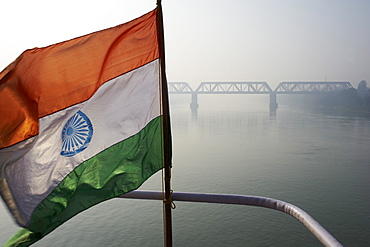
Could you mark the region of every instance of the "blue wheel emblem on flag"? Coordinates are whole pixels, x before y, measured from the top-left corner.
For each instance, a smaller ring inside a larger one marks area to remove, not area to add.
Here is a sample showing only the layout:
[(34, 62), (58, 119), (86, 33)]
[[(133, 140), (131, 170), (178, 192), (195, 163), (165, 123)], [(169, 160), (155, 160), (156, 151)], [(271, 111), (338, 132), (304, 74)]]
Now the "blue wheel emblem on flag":
[(62, 132), (62, 150), (60, 154), (63, 156), (69, 157), (73, 156), (82, 151), (86, 149), (91, 140), (93, 133), (93, 128), (90, 120), (83, 112), (79, 111), (69, 119), (64, 126)]

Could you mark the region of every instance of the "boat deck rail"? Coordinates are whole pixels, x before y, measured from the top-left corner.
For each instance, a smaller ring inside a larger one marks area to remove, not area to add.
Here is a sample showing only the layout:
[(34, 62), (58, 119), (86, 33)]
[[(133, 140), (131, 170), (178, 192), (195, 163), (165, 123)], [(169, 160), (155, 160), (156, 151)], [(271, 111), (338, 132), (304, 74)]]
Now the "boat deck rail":
[[(331, 247), (337, 247), (342, 246), (333, 236), (312, 217), (307, 213), (305, 211), (294, 205), (283, 201), (271, 198), (257, 196), (243, 195), (217, 194), (201, 193), (173, 192), (172, 195), (172, 200), (175, 201), (200, 202), (207, 203), (234, 204), (263, 207), (277, 210), (283, 212), (292, 216), (302, 223), (324, 246)], [(163, 200), (163, 192), (157, 191), (133, 191), (120, 196), (120, 198), (142, 199), (157, 200)]]

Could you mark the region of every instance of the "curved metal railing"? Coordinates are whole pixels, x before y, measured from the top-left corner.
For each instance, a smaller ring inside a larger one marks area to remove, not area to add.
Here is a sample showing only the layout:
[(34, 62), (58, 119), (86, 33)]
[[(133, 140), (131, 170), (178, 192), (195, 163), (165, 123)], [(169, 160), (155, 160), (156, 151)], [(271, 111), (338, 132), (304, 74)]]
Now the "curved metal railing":
[[(192, 193), (177, 192), (172, 192), (172, 200), (175, 201), (202, 202), (209, 203), (230, 204), (234, 204), (263, 207), (273, 209), (289, 214), (304, 224), (309, 231), (325, 246), (332, 247), (342, 246), (335, 238), (312, 217), (307, 213), (298, 207), (289, 203), (283, 201), (270, 198), (254, 196), (244, 195), (213, 194)], [(132, 191), (119, 197), (121, 198), (142, 199), (159, 200), (163, 200), (163, 193), (158, 191)]]

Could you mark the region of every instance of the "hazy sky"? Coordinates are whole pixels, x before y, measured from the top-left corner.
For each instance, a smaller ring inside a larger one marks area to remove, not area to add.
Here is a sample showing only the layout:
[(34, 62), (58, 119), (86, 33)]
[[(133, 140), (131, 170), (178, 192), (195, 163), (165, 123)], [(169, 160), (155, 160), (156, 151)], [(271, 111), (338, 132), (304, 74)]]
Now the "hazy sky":
[[(162, 0), (164, 12), (167, 72), (168, 80), (174, 82), (187, 82), (196, 87), (201, 81), (267, 81), (274, 88), (277, 83), (283, 81), (350, 81), (355, 88), (360, 80), (366, 80), (370, 85), (370, 0), (208, 0)], [(1, 4), (0, 70), (4, 68), (26, 49), (45, 46), (123, 23), (139, 16), (155, 8), (156, 0), (71, 0), (57, 1), (27, 0), (15, 1), (5, 1)]]

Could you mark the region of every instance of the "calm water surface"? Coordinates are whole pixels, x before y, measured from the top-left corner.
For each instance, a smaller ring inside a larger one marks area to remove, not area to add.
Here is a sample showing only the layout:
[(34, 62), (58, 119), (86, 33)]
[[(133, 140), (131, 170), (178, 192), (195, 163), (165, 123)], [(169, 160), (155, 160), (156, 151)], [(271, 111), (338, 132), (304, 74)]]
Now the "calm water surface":
[[(294, 204), (309, 213), (345, 246), (370, 246), (370, 116), (355, 114), (350, 116), (329, 112), (323, 113), (284, 106), (280, 106), (275, 117), (269, 114), (268, 103), (252, 104), (244, 100), (216, 109), (215, 104), (203, 102), (199, 99), (200, 107), (196, 116), (190, 112), (188, 103), (171, 105), (173, 140), (173, 171), (172, 186), (175, 191), (238, 194), (262, 196), (278, 199)], [(224, 205), (180, 202), (176, 202), (176, 208), (173, 212), (173, 224), (174, 246), (322, 246), (318, 240), (298, 221), (289, 215), (268, 209), (236, 205)], [(114, 199), (98, 205), (80, 214), (50, 234), (33, 246), (163, 246), (162, 202), (124, 199)], [(18, 229), (1, 203), (0, 208), (0, 244), (4, 243)], [(161, 173), (157, 173), (139, 189), (148, 190), (161, 190)]]

